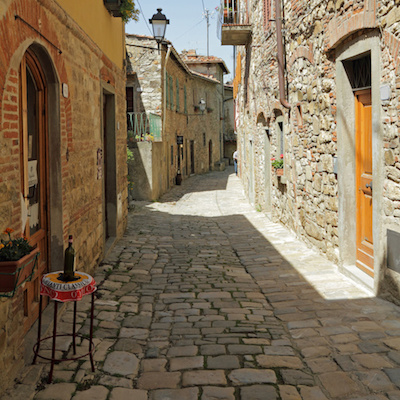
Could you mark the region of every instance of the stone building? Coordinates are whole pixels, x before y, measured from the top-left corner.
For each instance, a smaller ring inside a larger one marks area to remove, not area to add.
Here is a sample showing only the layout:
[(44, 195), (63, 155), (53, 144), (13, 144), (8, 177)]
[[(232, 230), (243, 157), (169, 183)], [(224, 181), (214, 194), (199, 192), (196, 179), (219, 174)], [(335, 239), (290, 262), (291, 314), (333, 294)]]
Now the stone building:
[[(228, 107), (233, 103), (226, 103), (224, 99), (228, 98), (225, 96), (229, 90), (225, 88), (224, 79), (224, 75), (230, 73), (224, 61), (220, 58), (213, 56), (205, 56), (197, 54), (196, 50), (190, 50), (186, 51), (183, 51), (181, 57), (191, 70), (213, 78), (219, 81), (219, 85), (217, 86), (218, 100), (218, 109), (221, 115), (219, 122), (219, 135), (221, 155), (221, 160), (228, 164), (230, 160), (225, 158), (225, 143), (224, 136), (228, 133), (230, 120), (228, 115), (225, 114), (226, 110), (229, 114), (230, 109)], [(226, 127), (228, 131), (224, 131)]]
[[(32, 361), (24, 359), (25, 336), (38, 316), (39, 285), (41, 276), (48, 271), (56, 271), (63, 268), (63, 256), (69, 234), (73, 235), (77, 269), (91, 273), (116, 238), (122, 235), (126, 226), (127, 206), (126, 127), (124, 26), (121, 19), (112, 17), (102, 1), (86, 2), (75, 0), (7, 0), (0, 3), (2, 42), (0, 54), (0, 231), (11, 228), (16, 236), (23, 234), (40, 250), (39, 262), (31, 281), (22, 284), (13, 295), (4, 291), (0, 293), (0, 394), (11, 383), (25, 362)], [(32, 348), (27, 353), (33, 356)]]
[(224, 146), (224, 158), (229, 164), (233, 165), (233, 161), (232, 156), (237, 146), (236, 139), (235, 124), (234, 105), (233, 88), (232, 84), (224, 84), (224, 115), (223, 124)]
[(211, 74), (205, 74), (192, 70), (169, 42), (163, 43), (160, 52), (153, 37), (126, 34), (126, 45), (128, 58), (126, 95), (127, 99), (127, 117), (129, 146), (133, 154), (133, 159), (129, 165), (129, 176), (132, 181), (130, 187), (130, 196), (134, 199), (157, 199), (170, 188), (192, 174), (204, 173), (221, 166), (221, 139), (222, 97), (220, 91), (222, 74), (216, 78)]
[[(306, 242), (314, 246), (339, 265), (341, 271), (381, 295), (399, 302), (400, 277), (399, 256), (400, 224), (399, 103), (399, 88), (400, 10), (396, 2), (371, 0), (365, 1), (333, 1), (229, 0), (230, 6), (222, 4), (221, 44), (236, 46), (238, 71), (235, 80), (238, 144), (240, 156), (239, 171), (251, 202), (291, 229)], [(271, 159), (279, 160), (282, 154), (284, 174), (280, 177), (271, 165)]]

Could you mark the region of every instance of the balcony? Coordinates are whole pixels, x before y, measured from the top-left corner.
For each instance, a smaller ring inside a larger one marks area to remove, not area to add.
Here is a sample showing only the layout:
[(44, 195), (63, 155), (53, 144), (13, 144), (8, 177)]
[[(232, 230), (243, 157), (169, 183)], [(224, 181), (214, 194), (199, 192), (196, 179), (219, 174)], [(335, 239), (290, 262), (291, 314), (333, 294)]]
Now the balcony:
[(161, 117), (158, 115), (150, 113), (127, 112), (127, 121), (128, 137), (130, 141), (162, 141), (161, 132)]
[(220, 10), (220, 14), (218, 22), (218, 33), (222, 45), (246, 45), (251, 37), (251, 25), (249, 21), (246, 2), (242, 0), (222, 0)]

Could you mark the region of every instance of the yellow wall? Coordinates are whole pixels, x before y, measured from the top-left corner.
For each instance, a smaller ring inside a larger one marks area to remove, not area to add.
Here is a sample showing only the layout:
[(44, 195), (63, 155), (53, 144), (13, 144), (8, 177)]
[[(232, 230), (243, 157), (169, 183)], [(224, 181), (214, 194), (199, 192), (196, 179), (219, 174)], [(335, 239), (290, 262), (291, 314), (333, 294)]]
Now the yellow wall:
[(125, 56), (124, 31), (124, 25), (121, 18), (112, 17), (105, 7), (102, 0), (56, 0), (60, 5), (81, 27), (93, 40), (112, 62), (113, 61), (118, 67), (123, 68), (123, 60)]

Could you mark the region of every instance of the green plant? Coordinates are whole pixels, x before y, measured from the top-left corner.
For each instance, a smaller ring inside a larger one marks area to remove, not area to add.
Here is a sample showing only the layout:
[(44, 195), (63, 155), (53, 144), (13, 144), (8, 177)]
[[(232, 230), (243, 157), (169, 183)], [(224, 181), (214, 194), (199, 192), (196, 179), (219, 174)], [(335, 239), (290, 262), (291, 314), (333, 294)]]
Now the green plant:
[(25, 237), (19, 237), (12, 239), (10, 234), (15, 231), (11, 228), (7, 228), (3, 233), (9, 237), (5, 239), (1, 239), (0, 244), (0, 261), (17, 261), (25, 256), (30, 253), (34, 248), (28, 243), (28, 239)]
[(127, 22), (131, 20), (138, 21), (139, 12), (136, 8), (133, 0), (122, 0), (121, 3), (120, 10), (122, 17), (123, 22), (127, 23)]
[(279, 169), (283, 168), (284, 163), (283, 158), (283, 153), (282, 155), (281, 153), (279, 161), (278, 159), (277, 161), (274, 157), (272, 158), (271, 159), (272, 162), (271, 165), (274, 169)]
[(128, 163), (132, 161), (134, 161), (134, 156), (132, 151), (128, 146), (127, 148), (127, 161)]

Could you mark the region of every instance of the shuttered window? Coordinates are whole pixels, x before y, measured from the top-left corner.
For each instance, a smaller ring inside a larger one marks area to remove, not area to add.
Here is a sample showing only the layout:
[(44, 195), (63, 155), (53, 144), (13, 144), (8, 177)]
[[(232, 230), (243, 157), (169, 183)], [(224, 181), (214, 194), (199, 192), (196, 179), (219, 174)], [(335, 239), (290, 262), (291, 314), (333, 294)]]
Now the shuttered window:
[(271, 0), (264, 0), (264, 27), (265, 31), (268, 31), (271, 27)]

